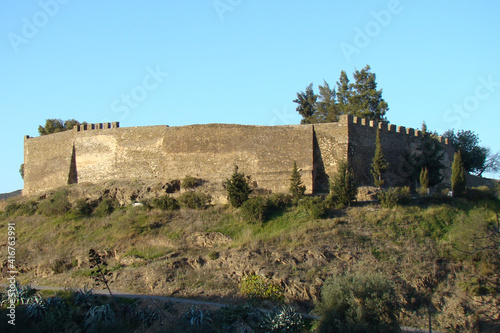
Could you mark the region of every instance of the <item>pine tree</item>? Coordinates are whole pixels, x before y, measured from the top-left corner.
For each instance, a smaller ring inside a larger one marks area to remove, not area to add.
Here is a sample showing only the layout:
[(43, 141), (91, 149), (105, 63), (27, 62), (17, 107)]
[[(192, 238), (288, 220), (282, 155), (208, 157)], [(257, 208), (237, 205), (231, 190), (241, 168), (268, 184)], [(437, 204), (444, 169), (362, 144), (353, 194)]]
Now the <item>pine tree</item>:
[(302, 182), (300, 173), (297, 167), (296, 161), (294, 161), (293, 167), (290, 180), (290, 191), (295, 202), (299, 201), (298, 200), (304, 196), (306, 189)]
[(357, 192), (357, 188), (356, 183), (353, 172), (346, 160), (340, 161), (337, 173), (333, 177), (331, 185), (331, 193), (336, 200), (339, 205), (343, 207), (349, 206), (352, 201), (356, 198)]
[(244, 174), (238, 172), (238, 167), (239, 166), (235, 165), (233, 174), (232, 174), (231, 178), (226, 180), (225, 184), (228, 195), (228, 199), (231, 205), (237, 208), (241, 206), (249, 197), (250, 192), (250, 188)]
[(452, 166), (452, 170), (451, 181), (452, 189), (454, 196), (460, 196), (464, 191), (466, 186), (465, 171), (462, 160), (460, 151), (454, 154), (454, 158)]
[(380, 133), (380, 129), (377, 129), (376, 139), (375, 146), (375, 154), (372, 163), (372, 168), (371, 172), (374, 178), (374, 185), (380, 188), (385, 182), (382, 178), (384, 171), (388, 168), (388, 164), (384, 158), (382, 149), (381, 144)]

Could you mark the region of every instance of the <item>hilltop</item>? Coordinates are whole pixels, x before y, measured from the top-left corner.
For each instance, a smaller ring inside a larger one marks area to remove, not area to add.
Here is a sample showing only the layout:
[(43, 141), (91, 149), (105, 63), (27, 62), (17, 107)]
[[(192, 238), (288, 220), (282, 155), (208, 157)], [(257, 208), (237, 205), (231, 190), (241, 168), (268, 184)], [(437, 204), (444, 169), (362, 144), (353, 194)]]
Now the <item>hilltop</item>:
[[(401, 309), (400, 316), (402, 325), (426, 327), (428, 305), (436, 309), (433, 318), (434, 326), (443, 330), (457, 329), (462, 331), (491, 326), (495, 321), (489, 317), (500, 304), (496, 292), (488, 284), (498, 278), (498, 254), (486, 251), (470, 254), (461, 251), (464, 245), (479, 242), (475, 237), (487, 232), (490, 225), (498, 223), (499, 202), (488, 189), (469, 191), (469, 198), (451, 198), (438, 195), (412, 200), (408, 204), (386, 209), (376, 202), (356, 203), (351, 208), (318, 210), (319, 199), (305, 199), (294, 208), (284, 195), (269, 195), (268, 199), (277, 203), (261, 222), (250, 220), (241, 210), (225, 205), (209, 205), (207, 200), (199, 209), (189, 208), (186, 200), (181, 208), (165, 205), (160, 210), (158, 202), (145, 197), (141, 205), (119, 205), (114, 192), (106, 189), (103, 197), (94, 198), (95, 204), (72, 195), (83, 192), (82, 185), (74, 186), (29, 200), (23, 197), (9, 198), (0, 219), (0, 230), (6, 230), (8, 222), (15, 222), (18, 241), (16, 259), (20, 274), (18, 278), (23, 284), (81, 287), (92, 282), (88, 258), (88, 250), (94, 248), (108, 261), (113, 289), (169, 296), (214, 300), (237, 304), (247, 297), (240, 289), (243, 277), (254, 275), (278, 287), (287, 302), (306, 312), (311, 311), (320, 297), (323, 284), (328, 277), (339, 272), (380, 272), (393, 283)], [(1, 258), (4, 271), (7, 263), (6, 243), (2, 243)], [(478, 302), (487, 296), (494, 296), (494, 301), (483, 305)]]

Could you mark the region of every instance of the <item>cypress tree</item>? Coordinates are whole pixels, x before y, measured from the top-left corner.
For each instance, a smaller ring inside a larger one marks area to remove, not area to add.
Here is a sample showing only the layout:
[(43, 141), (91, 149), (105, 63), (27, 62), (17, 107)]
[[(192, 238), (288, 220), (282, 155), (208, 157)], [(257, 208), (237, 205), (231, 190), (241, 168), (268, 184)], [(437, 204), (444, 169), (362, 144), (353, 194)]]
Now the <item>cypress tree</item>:
[(241, 206), (249, 197), (250, 192), (250, 188), (244, 174), (238, 172), (238, 167), (239, 166), (235, 165), (233, 174), (232, 174), (231, 178), (226, 180), (225, 184), (228, 195), (228, 199), (231, 205), (237, 208)]
[(420, 183), (421, 187), (426, 189), (429, 188), (430, 181), (429, 176), (428, 168), (424, 166), (421, 170), (420, 177)]
[(300, 173), (297, 167), (296, 161), (294, 161), (290, 181), (290, 191), (295, 202), (297, 201), (304, 196), (306, 189), (302, 182)]
[(382, 149), (381, 144), (380, 133), (380, 129), (377, 129), (375, 148), (375, 154), (372, 163), (372, 167), (371, 172), (374, 178), (374, 185), (380, 188), (384, 184), (385, 180), (382, 179), (382, 175), (387, 168), (388, 164), (384, 158)]
[(353, 172), (349, 165), (347, 161), (343, 160), (339, 162), (339, 167), (337, 172), (334, 176), (332, 180), (331, 187), (331, 193), (336, 199), (339, 205), (344, 207), (349, 206), (352, 201), (356, 198), (357, 192), (357, 187)]
[(454, 158), (452, 166), (451, 182), (453, 194), (459, 196), (464, 192), (466, 186), (465, 173), (460, 151), (459, 151), (454, 154)]

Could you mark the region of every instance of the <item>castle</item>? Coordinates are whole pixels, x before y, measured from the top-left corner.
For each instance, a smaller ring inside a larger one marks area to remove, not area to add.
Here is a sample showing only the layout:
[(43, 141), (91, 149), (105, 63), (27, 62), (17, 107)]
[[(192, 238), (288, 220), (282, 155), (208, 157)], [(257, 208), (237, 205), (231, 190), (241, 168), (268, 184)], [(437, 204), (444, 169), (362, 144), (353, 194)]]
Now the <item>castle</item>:
[[(231, 175), (236, 163), (240, 171), (251, 177), (254, 186), (276, 192), (288, 192), (293, 161), (296, 161), (308, 193), (325, 193), (328, 189), (328, 178), (335, 173), (339, 161), (346, 158), (352, 166), (359, 185), (371, 185), (373, 179), (369, 169), (374, 155), (376, 132), (380, 128), (382, 149), (389, 166), (385, 176), (386, 182), (390, 186), (408, 185), (407, 178), (413, 167), (406, 157), (409, 152), (417, 152), (422, 141), (422, 132), (411, 128), (345, 115), (338, 122), (331, 123), (273, 126), (261, 126), (218, 124), (196, 125), (174, 127), (164, 126), (153, 126), (120, 128), (118, 122), (80, 125), (71, 130), (33, 138), (24, 136), (24, 184), (23, 195), (31, 196), (66, 185), (85, 182), (96, 184), (115, 179), (146, 180), (164, 181), (184, 178), (187, 174), (208, 182), (220, 184)], [(439, 137), (438, 141), (444, 151), (442, 162), (447, 167), (443, 172), (445, 183), (449, 183), (453, 149), (446, 139)]]

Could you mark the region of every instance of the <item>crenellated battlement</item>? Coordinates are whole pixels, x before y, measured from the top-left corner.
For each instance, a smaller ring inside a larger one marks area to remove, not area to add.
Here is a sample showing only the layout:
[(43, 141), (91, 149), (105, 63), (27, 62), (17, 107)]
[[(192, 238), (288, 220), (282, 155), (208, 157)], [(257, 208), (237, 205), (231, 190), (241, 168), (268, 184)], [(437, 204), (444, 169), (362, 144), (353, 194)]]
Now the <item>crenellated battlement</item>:
[[(369, 127), (378, 128), (384, 131), (396, 133), (404, 135), (419, 137), (423, 137), (422, 131), (417, 129), (409, 128), (402, 126), (395, 125), (384, 121), (380, 121), (368, 120), (368, 119), (350, 115), (341, 115), (339, 118), (339, 122), (347, 124), (352, 124)], [(440, 143), (448, 145), (449, 143), (448, 138), (443, 138), (442, 136), (438, 136), (438, 140)]]
[(110, 123), (103, 123), (85, 124), (81, 124), (78, 126), (76, 126), (72, 129), (77, 132), (91, 130), (110, 129), (119, 128), (119, 122), (112, 122)]

